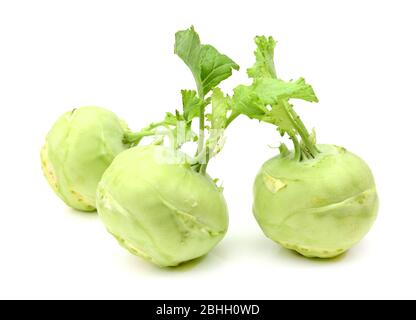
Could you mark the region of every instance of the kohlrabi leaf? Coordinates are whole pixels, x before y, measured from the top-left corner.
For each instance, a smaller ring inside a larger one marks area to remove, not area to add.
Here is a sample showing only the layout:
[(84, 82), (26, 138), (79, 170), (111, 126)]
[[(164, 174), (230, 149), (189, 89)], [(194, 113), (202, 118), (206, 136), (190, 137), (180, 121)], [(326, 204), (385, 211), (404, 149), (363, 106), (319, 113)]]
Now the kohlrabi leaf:
[[(256, 47), (255, 54), (256, 60), (253, 66), (247, 70), (248, 76), (253, 79), (253, 84), (248, 88), (244, 88), (245, 94), (242, 99), (233, 99), (233, 112), (234, 116), (239, 112), (245, 114), (251, 118), (255, 118), (270, 123), (275, 124), (281, 135), (288, 134), (293, 142), (295, 151), (295, 159), (302, 159), (303, 155), (307, 157), (314, 156), (319, 152), (307, 129), (293, 108), (289, 103), (289, 99), (300, 99), (312, 102), (319, 102), (312, 87), (305, 83), (305, 79), (301, 78), (296, 81), (285, 82), (277, 77), (274, 62), (274, 51), (276, 43), (272, 37), (259, 36), (255, 38)], [(264, 107), (268, 110), (262, 115), (259, 111)], [(299, 143), (297, 136), (301, 137), (301, 143)]]
[(202, 87), (200, 75), (201, 71), (200, 64), (200, 57), (201, 45), (199, 35), (195, 31), (193, 25), (189, 29), (176, 32), (175, 37), (174, 53), (179, 56), (188, 67), (191, 71), (195, 79), (198, 88)]
[(230, 98), (224, 95), (222, 91), (218, 88), (214, 88), (211, 99), (212, 108), (211, 121), (211, 129), (225, 129), (227, 122), (227, 111), (230, 110)]
[(219, 153), (223, 146), (224, 142), (224, 130), (227, 125), (227, 113), (230, 108), (230, 98), (224, 95), (222, 91), (218, 88), (214, 88), (212, 94), (211, 101), (212, 109), (212, 113), (209, 118), (211, 125), (209, 131), (209, 137), (207, 143), (208, 159), (214, 156)]
[(271, 79), (259, 79), (254, 81), (253, 85), (253, 89), (256, 94), (264, 103), (272, 105), (283, 99), (300, 99), (311, 102), (318, 102), (317, 98), (312, 87), (308, 84), (307, 84), (303, 78), (301, 78), (295, 81), (291, 81), (287, 82), (279, 79)]
[(256, 61), (252, 68), (247, 69), (248, 76), (254, 79), (267, 78), (276, 78), (276, 74), (274, 62), (274, 52), (276, 41), (271, 37), (266, 38), (265, 36), (258, 36), (254, 39), (257, 46), (255, 53)]
[(290, 119), (280, 104), (275, 105), (272, 107), (260, 99), (258, 95), (255, 92), (253, 86), (243, 86), (241, 85), (234, 89), (234, 94), (232, 100), (232, 109), (234, 114), (243, 114), (252, 119), (256, 119), (260, 121), (267, 122), (277, 126), (280, 133), (282, 134), (285, 132), (291, 133), (292, 131)]
[(266, 113), (267, 109), (263, 101), (261, 101), (259, 97), (255, 94), (252, 86), (238, 85), (234, 90), (234, 94), (232, 98), (232, 108), (234, 113), (243, 114), (249, 117), (261, 120)]
[(213, 47), (209, 45), (202, 45), (198, 36), (193, 27), (189, 28), (189, 29), (177, 32), (175, 36), (175, 44), (174, 51), (185, 63), (190, 69), (194, 77), (198, 91), (198, 95), (202, 98), (211, 90), (222, 81), (231, 76), (233, 69), (238, 70), (239, 66), (227, 56), (220, 53)]
[(194, 118), (198, 117), (199, 115), (199, 111), (201, 107), (205, 107), (208, 103), (206, 101), (201, 99), (197, 96), (197, 92), (193, 90), (181, 90), (182, 98), (183, 109), (183, 113), (185, 120), (190, 121)]
[(163, 122), (167, 125), (176, 126), (178, 120), (176, 116), (173, 114), (169, 112), (166, 112), (165, 117)]
[(216, 86), (222, 81), (226, 79), (232, 75), (232, 70), (239, 70), (239, 66), (231, 59), (227, 56), (218, 52), (213, 46), (209, 45), (202, 45), (200, 53), (200, 78), (202, 82), (203, 91), (204, 95), (206, 94)]
[(288, 102), (289, 99), (300, 99), (312, 102), (317, 102), (318, 100), (312, 87), (302, 78), (295, 81), (284, 81), (277, 78), (274, 62), (274, 51), (276, 43), (272, 37), (259, 36), (254, 39), (257, 46), (255, 53), (256, 61), (252, 68), (247, 70), (249, 77), (253, 78), (253, 82), (251, 86), (239, 86), (234, 89), (232, 108), (234, 114), (243, 114), (249, 117), (276, 125), (278, 130), (282, 134), (287, 133), (293, 138), (299, 130), (304, 130), (304, 126), (300, 124), (298, 117), (293, 117), (294, 112), (291, 105)]
[(268, 113), (264, 118), (263, 122), (264, 121), (271, 123), (277, 126), (280, 133), (282, 136), (286, 131), (290, 135), (292, 135), (294, 131), (294, 124), (289, 112), (288, 108), (291, 107), (283, 102), (280, 102), (273, 105)]
[(292, 98), (302, 99), (308, 101), (318, 101), (311, 86), (305, 83), (304, 79), (300, 79), (294, 82), (286, 82), (282, 80), (269, 78), (255, 80), (251, 86), (239, 86), (234, 89), (234, 95), (232, 101), (232, 105), (233, 111), (246, 116), (276, 125), (282, 134), (285, 132), (292, 134), (295, 125), (290, 113), (291, 106), (286, 101)]

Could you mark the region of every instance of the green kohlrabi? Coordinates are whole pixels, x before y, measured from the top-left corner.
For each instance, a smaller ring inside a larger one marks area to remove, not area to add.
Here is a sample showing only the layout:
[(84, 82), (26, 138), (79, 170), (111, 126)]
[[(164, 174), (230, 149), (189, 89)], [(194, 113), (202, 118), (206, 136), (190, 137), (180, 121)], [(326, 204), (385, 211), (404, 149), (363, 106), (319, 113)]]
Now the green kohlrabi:
[(305, 256), (327, 258), (336, 256), (346, 251), (364, 237), (372, 225), (377, 215), (378, 201), (375, 184), (371, 171), (364, 161), (344, 148), (332, 145), (316, 145), (315, 134), (310, 134), (290, 103), (288, 99), (300, 99), (312, 102), (318, 101), (312, 88), (301, 78), (295, 81), (285, 82), (277, 77), (274, 64), (274, 56), (275, 40), (261, 36), (255, 38), (257, 46), (255, 53), (256, 61), (253, 67), (248, 70), (248, 75), (254, 80), (250, 86), (239, 86), (235, 89), (232, 103), (234, 115), (243, 114), (251, 118), (275, 125), (282, 136), (287, 135), (293, 144), (295, 150), (291, 151), (282, 143), (280, 147), (280, 154), (264, 163), (255, 180), (253, 210), (256, 219), (266, 236), (287, 248), (295, 250)]
[(98, 212), (108, 230), (120, 243), (132, 253), (145, 258), (160, 266), (174, 266), (186, 261), (205, 255), (209, 251), (223, 238), (228, 226), (227, 206), (221, 191), (209, 177), (192, 170), (189, 166), (177, 164), (184, 160), (181, 155), (161, 145), (149, 145), (132, 148), (120, 154), (105, 173), (99, 185), (97, 196)]
[[(228, 218), (227, 207), (220, 187), (206, 174), (207, 162), (221, 150), (223, 132), (233, 119), (230, 115), (231, 99), (222, 93), (216, 86), (231, 75), (233, 70), (240, 68), (236, 63), (209, 45), (201, 44), (198, 35), (192, 27), (187, 30), (177, 32), (175, 38), (175, 52), (191, 70), (195, 80), (197, 90), (182, 90), (182, 110), (167, 114), (161, 122), (154, 123), (142, 131), (150, 135), (154, 134), (156, 138), (152, 144), (133, 148), (118, 155), (105, 173), (98, 187), (97, 200), (98, 213), (107, 229), (118, 241), (124, 247), (134, 254), (145, 258), (159, 266), (175, 266), (183, 262), (203, 256), (211, 250), (224, 236), (228, 227)], [(196, 153), (192, 156), (183, 153), (181, 147), (188, 142), (197, 142)], [(127, 137), (131, 143), (136, 143), (144, 135), (131, 133)], [(192, 129), (192, 121), (198, 119), (199, 133), (194, 133)], [(164, 140), (158, 139), (161, 135), (169, 138), (170, 146), (164, 145)], [(207, 106), (211, 104), (211, 111), (208, 115)]]
[(125, 140), (125, 135), (128, 131), (126, 125), (113, 113), (105, 109), (91, 106), (78, 108), (66, 113), (59, 118), (48, 133), (45, 143), (41, 150), (41, 164), (45, 177), (54, 191), (68, 206), (81, 211), (94, 211), (96, 206), (96, 189), (102, 175), (116, 155), (127, 148), (129, 144)]

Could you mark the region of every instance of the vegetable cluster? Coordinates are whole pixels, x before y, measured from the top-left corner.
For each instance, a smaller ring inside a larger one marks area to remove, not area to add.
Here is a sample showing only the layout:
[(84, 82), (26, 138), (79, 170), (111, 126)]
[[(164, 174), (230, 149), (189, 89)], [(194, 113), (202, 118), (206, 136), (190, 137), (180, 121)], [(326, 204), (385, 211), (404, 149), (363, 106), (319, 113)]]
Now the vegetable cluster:
[[(277, 77), (274, 61), (275, 42), (272, 37), (256, 36), (255, 64), (246, 71), (253, 83), (247, 85), (238, 85), (230, 96), (225, 94), (218, 86), (240, 68), (236, 63), (211, 45), (203, 44), (193, 27), (176, 33), (174, 52), (186, 65), (194, 77), (196, 90), (188, 89), (181, 91), (182, 107), (172, 112), (167, 112), (161, 121), (153, 122), (138, 132), (134, 132), (112, 112), (98, 107), (81, 107), (65, 114), (52, 126), (41, 151), (42, 169), (47, 180), (58, 196), (70, 207), (84, 211), (98, 210), (98, 214), (107, 229), (127, 250), (160, 266), (174, 266), (205, 255), (220, 242), (228, 230), (228, 214), (222, 188), (207, 173), (208, 162), (221, 151), (224, 143), (224, 133), (228, 126), (241, 115), (274, 125), (281, 136), (286, 136), (292, 141), (293, 151), (283, 143), (279, 147), (279, 154), (263, 164), (255, 180), (253, 212), (258, 223), (266, 236), (285, 247), (296, 251), (307, 257), (329, 258), (343, 253), (365, 236), (377, 216), (378, 199), (372, 173), (364, 161), (340, 146), (316, 144), (315, 131), (309, 132), (292, 105), (294, 98), (318, 103), (314, 90), (303, 78), (293, 81), (285, 81)], [(183, 152), (184, 144), (195, 144), (195, 152), (191, 154)], [(150, 137), (150, 142), (143, 144), (143, 137)]]

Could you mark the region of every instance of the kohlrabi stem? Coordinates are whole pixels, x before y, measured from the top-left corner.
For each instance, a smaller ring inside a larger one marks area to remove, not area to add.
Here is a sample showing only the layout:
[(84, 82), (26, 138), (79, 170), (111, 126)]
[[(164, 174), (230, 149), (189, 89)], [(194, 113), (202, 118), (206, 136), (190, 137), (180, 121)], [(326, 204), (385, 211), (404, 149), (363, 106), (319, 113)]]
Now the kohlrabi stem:
[[(296, 134), (294, 133), (289, 133), (288, 131), (289, 138), (291, 139), (294, 146), (295, 154), (294, 159), (298, 161), (300, 161), (302, 157), (301, 149), (301, 145), (297, 139)], [(292, 123), (293, 127), (298, 134), (297, 125), (294, 120), (290, 114), (289, 110), (287, 107), (288, 103), (286, 102), (288, 101), (282, 100), (280, 102), (283, 106), (283, 110), (285, 111), (286, 115), (290, 120)]]
[(135, 145), (139, 144), (142, 138), (146, 136), (150, 136), (155, 135), (155, 133), (154, 129), (155, 129), (160, 126), (164, 125), (164, 122), (155, 122), (157, 123), (152, 123), (148, 126), (144, 128), (141, 131), (137, 132), (126, 132), (124, 136), (125, 141), (130, 144)]
[(203, 149), (205, 137), (205, 130), (204, 132), (205, 120), (204, 107), (200, 107), (199, 114), (199, 130), (198, 143), (197, 154), (199, 154)]
[(281, 101), (296, 131), (300, 136), (304, 145), (307, 149), (307, 153), (311, 155), (313, 158), (317, 155), (318, 151), (316, 147), (312, 142), (310, 138), (310, 136), (305, 126), (298, 115), (296, 113), (288, 102), (287, 100), (283, 100)]
[(307, 132), (306, 133), (309, 137), (309, 133), (306, 127), (301, 120), (300, 117), (295, 111), (292, 106), (289, 105), (288, 110), (294, 120), (298, 125), (303, 132)]
[(199, 172), (204, 175), (205, 175), (208, 163), (208, 162), (210, 159), (209, 151), (209, 147), (207, 145), (205, 151), (205, 156), (204, 163), (201, 164), (200, 170)]
[(232, 121), (236, 119), (240, 114), (236, 112), (232, 112), (228, 119), (227, 120), (225, 128), (226, 128), (230, 125)]
[[(197, 153), (195, 154), (199, 155), (202, 151), (203, 153), (205, 138), (205, 105), (201, 105), (199, 111), (199, 129), (198, 144)], [(195, 81), (197, 82), (197, 89), (198, 95), (200, 99), (204, 99), (204, 95), (202, 86), (199, 81)], [(202, 162), (200, 169), (199, 167), (199, 172), (203, 174), (205, 174), (207, 165), (207, 160), (205, 160), (203, 164)]]
[(311, 152), (312, 157), (315, 157), (319, 152), (315, 144), (310, 138), (311, 136), (306, 127), (301, 120), (299, 116), (293, 108), (293, 107), (289, 105), (289, 111), (294, 120), (298, 125), (300, 129), (303, 133), (302, 134), (307, 137), (307, 142), (306, 140), (305, 144), (308, 143), (307, 147), (310, 149), (310, 154)]
[[(315, 144), (311, 141), (309, 133), (306, 127), (303, 123), (300, 118), (292, 107), (287, 100), (281, 100), (281, 101), (295, 129), (300, 136), (303, 142), (306, 147), (309, 154), (314, 158), (319, 152)], [(272, 62), (269, 62), (269, 71), (272, 77), (273, 78), (277, 79), (277, 75), (273, 59)], [(295, 158), (298, 159), (296, 156), (296, 147), (300, 150), (301, 146), (296, 139), (294, 141), (293, 137), (290, 137), (294, 144), (295, 150)], [(302, 154), (299, 150), (300, 157), (299, 155), (299, 161), (302, 157)]]
[(293, 143), (295, 152), (294, 155), (294, 160), (296, 161), (300, 161), (302, 156), (301, 151), (300, 144), (296, 137), (296, 135), (292, 135), (291, 133), (290, 138)]

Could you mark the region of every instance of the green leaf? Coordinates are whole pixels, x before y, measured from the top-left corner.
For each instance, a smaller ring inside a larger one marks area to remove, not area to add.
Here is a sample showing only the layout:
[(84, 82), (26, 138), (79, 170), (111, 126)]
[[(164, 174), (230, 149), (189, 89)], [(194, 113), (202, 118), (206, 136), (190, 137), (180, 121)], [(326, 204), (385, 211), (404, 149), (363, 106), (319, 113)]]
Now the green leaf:
[(212, 107), (212, 113), (210, 117), (211, 125), (211, 129), (225, 129), (227, 122), (227, 111), (230, 110), (230, 99), (228, 96), (224, 96), (223, 92), (218, 88), (214, 88), (211, 99)]
[[(247, 70), (248, 76), (254, 80), (250, 87), (241, 86), (236, 88), (232, 106), (233, 110), (232, 115), (244, 114), (251, 118), (253, 118), (276, 125), (278, 130), (282, 136), (287, 133), (293, 142), (295, 150), (295, 158), (300, 160), (303, 153), (313, 156), (319, 153), (306, 128), (297, 114), (289, 103), (289, 99), (301, 99), (312, 102), (319, 102), (312, 87), (301, 78), (296, 81), (285, 82), (277, 77), (274, 62), (274, 51), (276, 43), (272, 37), (258, 36), (255, 40), (257, 47), (255, 53), (256, 60), (253, 66)], [(301, 136), (301, 143), (298, 142), (297, 135)], [(285, 151), (282, 146), (281, 153)], [(302, 154), (300, 152), (302, 148)]]
[(178, 121), (177, 116), (169, 112), (166, 112), (165, 117), (163, 122), (167, 125), (176, 126)]
[(209, 138), (207, 141), (207, 151), (210, 158), (214, 156), (220, 152), (224, 144), (224, 131), (227, 125), (227, 113), (230, 108), (230, 98), (224, 95), (222, 91), (218, 88), (214, 88), (211, 99), (212, 109), (212, 113), (209, 117), (209, 121), (211, 122), (211, 126), (209, 129)]
[(202, 45), (200, 53), (200, 78), (202, 82), (203, 94), (206, 94), (215, 87), (221, 82), (226, 79), (232, 75), (232, 70), (239, 70), (239, 66), (231, 59), (227, 56), (220, 53), (211, 45)]
[(292, 119), (288, 113), (284, 103), (281, 102), (274, 105), (273, 105), (270, 111), (266, 116), (264, 121), (271, 123), (277, 126), (280, 133), (282, 135), (286, 132), (290, 134), (294, 134), (294, 126), (292, 120)]
[(199, 116), (199, 112), (201, 107), (205, 107), (207, 104), (207, 102), (201, 99), (197, 96), (197, 92), (193, 90), (181, 90), (182, 98), (183, 109), (183, 113), (185, 120), (190, 121), (194, 118), (198, 117)]
[(276, 125), (282, 134), (286, 132), (293, 135), (294, 129), (294, 124), (289, 112), (290, 105), (288, 105), (287, 100), (293, 98), (302, 99), (308, 101), (318, 101), (311, 86), (305, 83), (304, 79), (300, 79), (294, 82), (286, 82), (280, 79), (264, 78), (255, 80), (251, 86), (239, 86), (234, 89), (234, 95), (232, 101), (232, 105), (233, 111), (247, 116), (253, 118)]
[(231, 76), (233, 68), (238, 71), (239, 67), (233, 60), (217, 51), (212, 45), (201, 45), (199, 36), (195, 31), (193, 27), (188, 28), (190, 29), (179, 31), (175, 34), (175, 43), (174, 52), (182, 59), (192, 72), (197, 86), (198, 93), (201, 99), (210, 91), (222, 81)]
[(261, 120), (265, 115), (268, 111), (264, 103), (255, 93), (252, 86), (247, 86), (241, 85), (234, 88), (234, 94), (232, 98), (232, 108), (234, 112), (239, 114), (243, 114), (249, 117), (249, 118), (253, 118)]
[(266, 78), (277, 78), (276, 74), (274, 62), (274, 50), (276, 45), (276, 41), (271, 37), (266, 38), (265, 36), (258, 36), (254, 39), (257, 46), (255, 53), (256, 61), (252, 68), (249, 68), (247, 71), (248, 76), (255, 79)]
[(200, 57), (201, 45), (199, 35), (195, 31), (193, 25), (189, 29), (176, 32), (175, 37), (174, 53), (178, 55), (190, 69), (197, 83), (201, 83), (200, 74)]
[(318, 102), (317, 98), (312, 87), (308, 84), (307, 84), (303, 78), (301, 78), (295, 81), (286, 82), (282, 80), (278, 79), (263, 79), (255, 80), (253, 84), (253, 88), (255, 92), (258, 96), (264, 103), (272, 105), (283, 99), (300, 99), (311, 102)]

